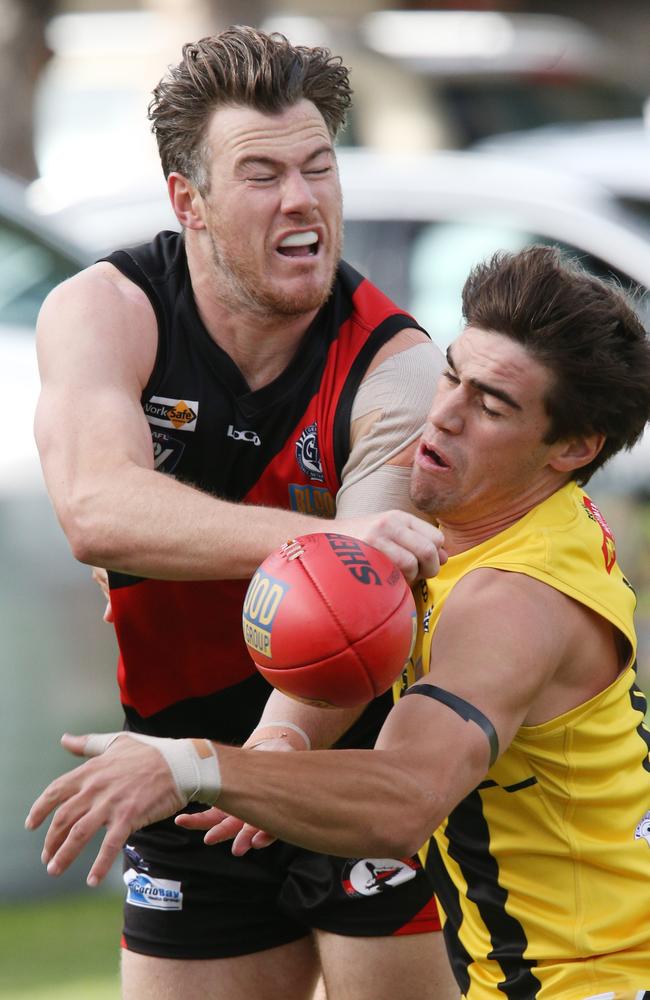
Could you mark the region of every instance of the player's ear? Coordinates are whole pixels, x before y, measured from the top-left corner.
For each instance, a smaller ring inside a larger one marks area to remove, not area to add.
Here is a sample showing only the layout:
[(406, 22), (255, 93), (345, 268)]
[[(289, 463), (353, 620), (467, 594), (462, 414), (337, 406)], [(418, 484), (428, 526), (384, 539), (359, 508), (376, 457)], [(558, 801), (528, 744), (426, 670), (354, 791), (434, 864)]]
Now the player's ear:
[(549, 463), (551, 467), (560, 472), (570, 472), (583, 467), (591, 463), (601, 450), (605, 442), (605, 434), (595, 432), (591, 434), (582, 435), (557, 442), (553, 447)]
[(205, 229), (204, 212), (204, 204), (202, 196), (195, 185), (180, 173), (173, 172), (167, 177), (168, 191), (173, 210), (180, 224), (187, 229)]

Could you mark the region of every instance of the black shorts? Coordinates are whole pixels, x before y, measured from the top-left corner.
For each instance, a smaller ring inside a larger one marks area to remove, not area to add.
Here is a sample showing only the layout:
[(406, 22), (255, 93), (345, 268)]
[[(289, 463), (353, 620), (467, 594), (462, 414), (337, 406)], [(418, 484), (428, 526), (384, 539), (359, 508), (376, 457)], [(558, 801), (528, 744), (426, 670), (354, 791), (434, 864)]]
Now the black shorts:
[(133, 834), (125, 850), (124, 880), (127, 886), (123, 946), (133, 952), (165, 958), (196, 959), (232, 957), (265, 950), (300, 939), (314, 928), (349, 936), (381, 936), (427, 932), (441, 929), (431, 885), (417, 858), (403, 860), (385, 859), (344, 859), (314, 853), (280, 842), (237, 859), (231, 855), (231, 842), (208, 847), (203, 844), (203, 832), (179, 829), (170, 819)]

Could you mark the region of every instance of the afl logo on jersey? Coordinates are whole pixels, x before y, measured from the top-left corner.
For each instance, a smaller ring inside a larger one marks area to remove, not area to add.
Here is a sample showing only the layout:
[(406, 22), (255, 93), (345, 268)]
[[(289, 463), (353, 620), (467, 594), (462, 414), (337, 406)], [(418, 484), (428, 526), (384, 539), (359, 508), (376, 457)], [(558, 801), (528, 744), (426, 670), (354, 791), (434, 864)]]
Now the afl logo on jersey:
[(176, 467), (184, 451), (184, 444), (170, 435), (162, 431), (151, 429), (154, 461), (154, 469), (161, 472), (171, 473)]
[(414, 878), (420, 864), (412, 859), (367, 858), (348, 862), (345, 866), (342, 878), (342, 884), (347, 896), (369, 896), (381, 893)]
[(324, 476), (319, 453), (317, 421), (304, 428), (296, 444), (296, 457), (298, 465), (305, 476), (316, 482), (324, 482)]

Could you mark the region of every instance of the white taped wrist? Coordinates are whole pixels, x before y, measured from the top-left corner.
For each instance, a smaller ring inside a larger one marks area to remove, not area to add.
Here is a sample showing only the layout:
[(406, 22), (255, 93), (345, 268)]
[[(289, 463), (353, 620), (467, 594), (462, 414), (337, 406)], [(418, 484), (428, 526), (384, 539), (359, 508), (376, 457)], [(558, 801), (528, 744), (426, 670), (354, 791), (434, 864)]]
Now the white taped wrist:
[(86, 742), (85, 752), (86, 756), (95, 756), (105, 752), (119, 736), (123, 735), (153, 747), (161, 754), (170, 770), (179, 793), (184, 803), (196, 801), (211, 805), (216, 801), (221, 790), (221, 779), (219, 763), (216, 749), (212, 743), (206, 739), (175, 739), (154, 737), (128, 731), (118, 733), (89, 735)]

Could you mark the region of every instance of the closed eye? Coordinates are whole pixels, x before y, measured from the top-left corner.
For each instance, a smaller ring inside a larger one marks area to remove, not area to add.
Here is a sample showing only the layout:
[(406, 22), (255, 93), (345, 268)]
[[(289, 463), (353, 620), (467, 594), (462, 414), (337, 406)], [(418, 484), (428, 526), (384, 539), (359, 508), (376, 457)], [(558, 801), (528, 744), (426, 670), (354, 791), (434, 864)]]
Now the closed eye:
[(481, 402), (481, 407), (482, 411), (487, 415), (492, 418), (498, 418), (504, 415), (499, 412), (493, 410), (486, 405), (485, 402)]

